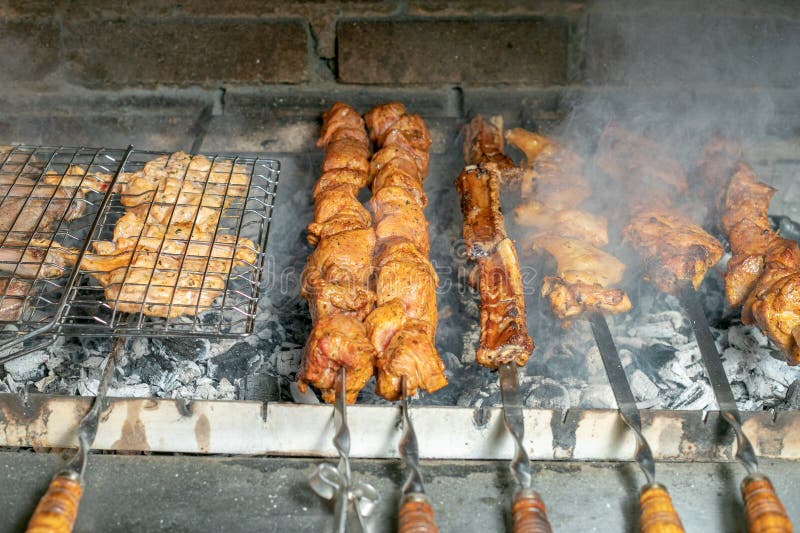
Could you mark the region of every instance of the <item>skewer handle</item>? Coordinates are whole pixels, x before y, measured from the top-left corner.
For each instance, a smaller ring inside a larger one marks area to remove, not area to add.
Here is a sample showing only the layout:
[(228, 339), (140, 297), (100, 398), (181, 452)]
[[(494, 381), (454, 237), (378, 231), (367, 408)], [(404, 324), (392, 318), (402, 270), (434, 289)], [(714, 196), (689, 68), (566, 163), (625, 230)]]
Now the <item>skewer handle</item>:
[(663, 485), (656, 483), (651, 483), (643, 487), (639, 497), (640, 515), (640, 533), (684, 533), (684, 529), (667, 490)]
[(435, 523), (435, 513), (428, 499), (424, 494), (418, 493), (412, 493), (404, 496), (401, 503), (398, 520), (398, 533), (438, 533), (438, 529)]
[(519, 490), (515, 495), (512, 505), (512, 519), (513, 525), (512, 529), (513, 533), (553, 533), (547, 517), (545, 505), (538, 493), (530, 489)]
[(26, 533), (71, 533), (77, 518), (79, 505), (82, 494), (82, 489), (77, 475), (70, 473), (63, 473), (57, 475), (50, 483), (48, 489), (39, 502), (29, 522)]
[(749, 533), (793, 533), (793, 527), (786, 511), (769, 479), (764, 474), (756, 473), (747, 476), (742, 482), (741, 491), (745, 506), (747, 529)]

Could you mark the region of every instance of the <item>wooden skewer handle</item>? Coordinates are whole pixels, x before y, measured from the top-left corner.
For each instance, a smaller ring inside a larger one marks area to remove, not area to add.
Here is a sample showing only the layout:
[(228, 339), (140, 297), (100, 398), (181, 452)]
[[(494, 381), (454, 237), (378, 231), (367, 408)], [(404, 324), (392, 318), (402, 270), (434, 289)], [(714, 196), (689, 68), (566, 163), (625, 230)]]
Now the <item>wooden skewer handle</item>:
[(435, 523), (435, 513), (428, 499), (424, 494), (418, 493), (412, 493), (405, 496), (402, 500), (398, 520), (398, 533), (438, 533), (438, 529)]
[(82, 488), (76, 475), (68, 474), (59, 474), (51, 482), (46, 492), (39, 502), (29, 522), (26, 533), (71, 533), (77, 519), (78, 509), (82, 493)]
[(545, 505), (539, 494), (529, 488), (516, 493), (512, 505), (512, 513), (513, 533), (552, 533), (552, 529), (547, 517)]
[(747, 529), (749, 533), (793, 533), (793, 527), (786, 511), (769, 479), (764, 474), (756, 473), (747, 476), (742, 482), (741, 491), (745, 506)]
[(663, 485), (656, 483), (651, 483), (643, 487), (639, 497), (640, 513), (640, 533), (684, 533), (684, 529), (667, 490)]

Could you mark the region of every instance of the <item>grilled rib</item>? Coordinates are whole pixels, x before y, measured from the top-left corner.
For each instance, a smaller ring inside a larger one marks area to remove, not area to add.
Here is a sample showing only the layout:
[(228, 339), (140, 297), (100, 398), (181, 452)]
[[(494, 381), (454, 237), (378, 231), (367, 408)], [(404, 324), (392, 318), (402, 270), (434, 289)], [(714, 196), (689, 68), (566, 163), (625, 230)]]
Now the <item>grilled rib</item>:
[(581, 205), (593, 193), (583, 172), (583, 159), (576, 153), (550, 138), (517, 128), (506, 133), (508, 141), (525, 153), (528, 170), (523, 176), (530, 176), (531, 183), (523, 183), (523, 201), (514, 211), (516, 222), (531, 231), (526, 243), (528, 249), (547, 253), (557, 260), (556, 276), (545, 276), (541, 294), (548, 299), (553, 313), (561, 319), (569, 319), (593, 310), (615, 313), (627, 312), (632, 306), (625, 291), (611, 287), (622, 279), (626, 267), (617, 259), (599, 248), (608, 243), (607, 222), (605, 218), (581, 209)]
[(478, 289), (481, 299), (481, 334), (476, 356), (478, 363), (492, 369), (511, 363), (521, 366), (525, 365), (534, 347), (533, 341), (528, 333), (523, 287), (518, 257), (513, 242), (507, 237), (500, 203), (499, 190), (503, 173), (513, 167), (511, 160), (504, 155), (501, 129), (477, 116), (465, 128), (464, 154), (468, 165), (455, 181), (461, 197), (461, 207), (464, 219), (463, 232), (469, 259), (477, 263), (471, 275), (472, 284)]
[(375, 242), (375, 234), (370, 216), (357, 199), (358, 190), (369, 183), (369, 142), (363, 119), (353, 108), (338, 101), (323, 115), (323, 125), (317, 145), (326, 150), (321, 173), (313, 192), (315, 207), (314, 220), (308, 227), (308, 241), (317, 247), (309, 257), (302, 276), (301, 295), (308, 301), (314, 323), (304, 351), (297, 382), (303, 393), (309, 384), (320, 390), (324, 401), (332, 403), (336, 396), (336, 380), (343, 366), (346, 370), (346, 401), (354, 404), (359, 392), (374, 373), (375, 351), (367, 336), (364, 320), (373, 308), (376, 296), (369, 286)]
[(438, 277), (429, 260), (428, 224), (423, 211), (427, 201), (422, 187), (427, 173), (431, 139), (425, 123), (418, 115), (408, 114), (401, 103), (390, 103), (374, 107), (365, 117), (370, 136), (379, 150), (373, 156), (370, 165), (373, 195), (370, 203), (375, 217), (375, 258), (377, 306), (366, 319), (367, 334), (376, 352), (376, 392), (389, 401), (402, 397), (402, 380), (406, 378), (407, 394), (413, 395), (421, 388), (431, 393), (445, 386), (444, 366), (435, 347), (435, 335), (437, 322), (436, 291)]

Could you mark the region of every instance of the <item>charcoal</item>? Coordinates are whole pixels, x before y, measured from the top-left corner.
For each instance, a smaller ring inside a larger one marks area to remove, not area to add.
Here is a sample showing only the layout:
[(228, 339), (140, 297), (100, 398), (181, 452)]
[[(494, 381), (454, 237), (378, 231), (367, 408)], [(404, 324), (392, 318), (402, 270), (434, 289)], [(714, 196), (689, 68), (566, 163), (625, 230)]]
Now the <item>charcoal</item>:
[(160, 389), (167, 389), (169, 384), (175, 379), (175, 373), (177, 366), (175, 361), (160, 353), (155, 353), (137, 360), (132, 360), (126, 369), (121, 364), (119, 368), (124, 368), (126, 375), (139, 375), (142, 381)]
[(639, 369), (643, 371), (651, 380), (658, 380), (659, 370), (665, 365), (672, 361), (675, 357), (676, 350), (673, 346), (665, 344), (661, 342), (644, 347), (641, 351), (635, 362)]
[(607, 408), (611, 409), (616, 408), (616, 402), (610, 385), (590, 385), (581, 391), (579, 405), (589, 405), (598, 408)]
[(242, 378), (247, 375), (251, 367), (260, 357), (253, 346), (245, 342), (238, 342), (222, 354), (214, 357), (209, 360), (218, 367), (215, 373), (216, 375), (223, 376), (230, 380)]
[(265, 402), (272, 402), (280, 400), (281, 392), (280, 388), (281, 386), (280, 380), (278, 375), (269, 373), (259, 373), (246, 376), (244, 380), (244, 399)]
[(146, 382), (133, 385), (122, 385), (109, 387), (108, 394), (109, 397), (122, 397), (145, 398), (151, 397), (151, 388)]
[(657, 397), (660, 392), (658, 386), (642, 371), (636, 368), (632, 373), (629, 379), (632, 392), (637, 400), (649, 400)]
[(553, 380), (545, 379), (541, 384), (534, 386), (530, 392), (525, 398), (524, 402), (527, 407), (531, 407), (547, 409), (568, 409), (570, 406), (570, 399), (567, 389)]
[(178, 363), (176, 370), (175, 376), (175, 380), (185, 385), (193, 383), (203, 375), (203, 371), (198, 364), (193, 361), (182, 361)]
[(787, 392), (783, 402), (778, 405), (778, 408), (785, 410), (793, 410), (795, 411), (800, 410), (800, 379), (796, 379), (787, 389)]
[(155, 350), (162, 349), (172, 358), (177, 359), (190, 359), (195, 360), (200, 359), (204, 359), (208, 351), (209, 345), (208, 341), (202, 339), (175, 337), (166, 337), (151, 340)]
[(45, 376), (45, 363), (49, 356), (47, 352), (43, 350), (37, 350), (6, 362), (4, 366), (6, 371), (15, 381), (38, 380)]

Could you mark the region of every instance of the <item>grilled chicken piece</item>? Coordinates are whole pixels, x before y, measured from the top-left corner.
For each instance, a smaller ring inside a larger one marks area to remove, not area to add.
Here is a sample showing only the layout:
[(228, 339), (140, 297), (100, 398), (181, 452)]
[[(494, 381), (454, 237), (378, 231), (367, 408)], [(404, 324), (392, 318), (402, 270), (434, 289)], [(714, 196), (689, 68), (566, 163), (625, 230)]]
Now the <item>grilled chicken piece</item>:
[(605, 128), (601, 135), (595, 155), (595, 165), (606, 174), (618, 181), (628, 195), (630, 204), (640, 206), (651, 206), (664, 205), (677, 195), (687, 193), (688, 183), (685, 172), (680, 162), (661, 144), (625, 129), (616, 123), (612, 123)]
[(521, 187), (523, 198), (535, 193), (536, 201), (547, 206), (555, 211), (574, 208), (591, 196), (591, 187), (583, 172), (584, 161), (578, 154), (568, 149), (553, 139), (518, 128), (507, 131), (506, 137), (509, 142), (525, 153), (529, 171), (523, 174)]
[(361, 320), (351, 315), (332, 314), (319, 318), (314, 325), (305, 347), (297, 382), (301, 391), (305, 393), (308, 385), (312, 385), (321, 391), (322, 397), (325, 402), (331, 403), (335, 400), (336, 382), (340, 368), (344, 366), (346, 370), (346, 402), (355, 403), (358, 394), (372, 375), (375, 356), (375, 351), (366, 336), (365, 326)]
[(372, 259), (375, 242), (375, 234), (372, 228), (358, 230), (346, 231), (321, 239), (315, 251), (309, 257), (301, 279), (301, 295), (309, 301), (309, 307), (313, 320), (326, 315), (343, 313), (352, 314), (363, 320), (372, 309), (375, 301), (375, 294), (369, 287), (369, 281), (372, 274)]
[(373, 197), (371, 203), (375, 218), (376, 252), (373, 262), (377, 273), (376, 280), (377, 306), (366, 319), (367, 333), (376, 351), (377, 382), (376, 393), (389, 400), (396, 400), (402, 396), (402, 377), (406, 378), (408, 395), (414, 395), (419, 387), (431, 393), (445, 386), (444, 366), (435, 347), (434, 341), (437, 321), (436, 296), (435, 291), (438, 279), (429, 259), (428, 225), (423, 212), (426, 201), (422, 187), (428, 166), (430, 138), (427, 128), (419, 116), (407, 114), (402, 104), (392, 103), (373, 108), (365, 117), (370, 136), (379, 148), (370, 164)]
[(634, 248), (643, 260), (647, 277), (661, 291), (670, 293), (676, 291), (681, 281), (690, 281), (695, 288), (699, 287), (707, 271), (721, 259), (724, 250), (720, 243), (687, 217), (674, 210), (663, 208), (651, 208), (640, 211), (633, 216), (623, 231), (625, 240)]
[(558, 276), (568, 283), (581, 283), (591, 285), (599, 284), (604, 287), (618, 283), (622, 280), (625, 270), (625, 265), (615, 257), (584, 241), (552, 235), (547, 235), (536, 239), (535, 250), (544, 250), (556, 259)]
[(743, 162), (730, 163), (742, 153), (737, 142), (716, 138), (704, 147), (696, 176), (706, 195), (716, 192), (711, 187), (720, 187), (724, 192), (718, 195), (718, 212), (721, 225), (728, 237), (731, 247), (732, 256), (728, 263), (725, 278), (726, 296), (730, 307), (742, 306), (741, 317), (743, 323), (757, 325), (787, 356), (787, 362), (791, 365), (800, 364), (800, 249), (797, 243), (783, 238), (771, 229), (768, 216), (769, 203), (775, 191), (772, 187), (760, 182), (751, 168)]
[(86, 204), (83, 200), (83, 194), (78, 188), (52, 185), (21, 176), (0, 173), (0, 245), (4, 236), (17, 240), (29, 238), (35, 233), (52, 234), (62, 220), (69, 221), (77, 219), (85, 213)]
[(14, 322), (20, 319), (25, 303), (32, 285), (28, 281), (11, 278), (0, 278), (0, 321)]
[(477, 264), (471, 274), (471, 283), (478, 290), (481, 299), (480, 312), (481, 335), (476, 354), (478, 364), (496, 370), (501, 364), (512, 363), (522, 366), (526, 364), (534, 347), (533, 341), (527, 331), (527, 320), (519, 260), (513, 242), (507, 238), (499, 192), (502, 175), (512, 163), (503, 154), (501, 127), (494, 126), (501, 121), (486, 122), (478, 115), (464, 130), (465, 138), (464, 155), (468, 165), (456, 180), (456, 185), (461, 197), (461, 206), (463, 217), (463, 235), (467, 245), (468, 257)]
[(46, 172), (41, 180), (47, 184), (61, 187), (76, 188), (80, 188), (81, 192), (85, 194), (94, 193), (102, 193), (106, 192), (114, 176), (109, 173), (93, 171), (89, 172), (80, 165), (70, 165), (65, 173), (61, 174), (52, 170)]
[(93, 251), (84, 256), (80, 267), (104, 286), (105, 298), (116, 311), (172, 318), (183, 315), (191, 316), (210, 309), (215, 299), (224, 292), (229, 273), (237, 266), (252, 265), (257, 261), (258, 248), (251, 240), (218, 233), (218, 226), (223, 209), (246, 197), (249, 180), (244, 167), (227, 162), (212, 162), (203, 156), (192, 156), (180, 152), (167, 156), (162, 156), (146, 163), (141, 171), (127, 175), (118, 184), (121, 202), (126, 208), (125, 214), (116, 221), (112, 241), (93, 242)]
[(79, 253), (78, 249), (65, 247), (53, 241), (35, 238), (28, 241), (5, 240), (0, 248), (0, 272), (5, 272), (17, 277), (29, 279), (47, 279), (61, 277), (70, 268), (74, 265)]
[(513, 212), (515, 223), (520, 226), (530, 228), (531, 233), (526, 244), (532, 246), (538, 235), (543, 234), (555, 234), (584, 241), (596, 246), (604, 246), (608, 244), (607, 221), (605, 217), (594, 215), (588, 212), (577, 209), (570, 209), (554, 210), (537, 201), (531, 201), (516, 207)]
[(626, 267), (619, 260), (598, 248), (608, 244), (607, 219), (582, 210), (578, 206), (591, 196), (591, 187), (583, 172), (584, 162), (580, 156), (552, 139), (520, 129), (507, 132), (507, 140), (525, 153), (532, 180), (530, 187), (531, 196), (514, 210), (514, 219), (518, 225), (530, 228), (530, 233), (524, 245), (529, 249), (547, 253), (557, 260), (556, 276), (545, 276), (540, 294), (549, 301), (553, 314), (564, 321), (564, 327), (568, 327), (571, 319), (591, 310), (618, 313), (630, 311), (631, 303), (625, 291), (608, 287), (621, 281)]
[(370, 288), (373, 257), (376, 239), (370, 214), (357, 199), (359, 190), (370, 183), (369, 142), (363, 119), (353, 108), (337, 101), (323, 116), (323, 124), (317, 146), (325, 149), (322, 173), (313, 190), (315, 208), (313, 221), (308, 228), (308, 241), (317, 247), (308, 258), (301, 280), (301, 295), (307, 300), (314, 325), (306, 345), (297, 381), (303, 392), (309, 384), (320, 390), (324, 401), (334, 402), (338, 371), (343, 365), (347, 370), (347, 402), (354, 403), (358, 393), (373, 374), (375, 365), (375, 350), (370, 341), (363, 321), (374, 307), (376, 295)]

